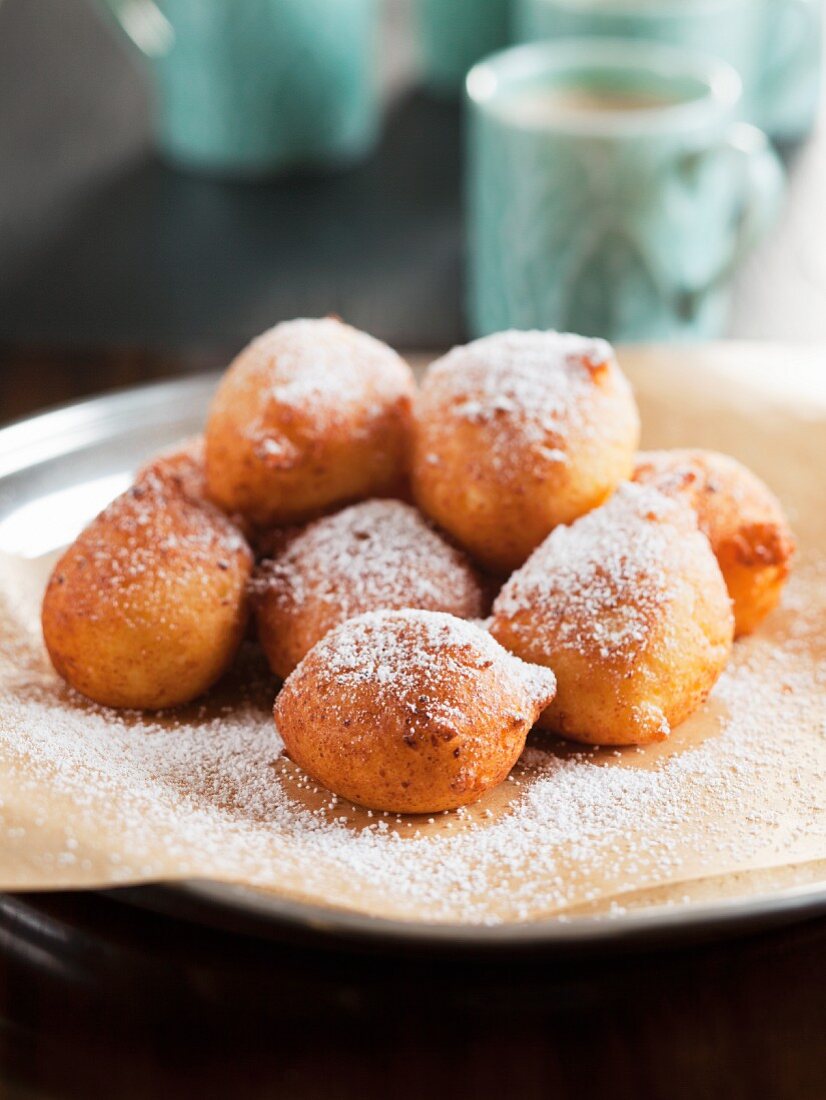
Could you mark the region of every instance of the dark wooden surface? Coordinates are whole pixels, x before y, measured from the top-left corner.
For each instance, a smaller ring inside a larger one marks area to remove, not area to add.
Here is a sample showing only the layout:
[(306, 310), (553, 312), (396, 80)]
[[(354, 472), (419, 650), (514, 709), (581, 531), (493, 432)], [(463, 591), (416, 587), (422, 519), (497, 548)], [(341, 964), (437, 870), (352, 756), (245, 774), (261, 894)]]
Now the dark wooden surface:
[(826, 921), (801, 925), (793, 930), (679, 952), (592, 957), (406, 958), (263, 944), (183, 925), (95, 897), (45, 895), (0, 900), (0, 1062), (8, 1095), (48, 1097), (276, 1097), (291, 1100), (375, 1100), (435, 1097), (603, 1098), (823, 1100), (826, 1015)]
[(80, 347), (76, 349), (58, 351), (45, 345), (20, 347), (0, 344), (0, 426), (49, 407), (73, 401), (103, 392), (203, 371), (224, 369), (239, 347), (230, 343), (165, 351), (150, 351), (139, 346), (114, 346), (107, 348)]

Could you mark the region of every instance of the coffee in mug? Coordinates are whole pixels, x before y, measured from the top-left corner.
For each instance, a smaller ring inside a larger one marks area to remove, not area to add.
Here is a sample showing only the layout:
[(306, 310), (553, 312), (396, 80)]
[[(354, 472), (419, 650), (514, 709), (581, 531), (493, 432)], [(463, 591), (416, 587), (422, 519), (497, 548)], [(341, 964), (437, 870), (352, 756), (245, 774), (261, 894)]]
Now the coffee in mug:
[(563, 87), (559, 88), (540, 88), (518, 93), (503, 102), (501, 112), (516, 123), (528, 126), (539, 126), (594, 115), (606, 115), (657, 110), (673, 105), (680, 101), (660, 94), (605, 89), (597, 90), (584, 87)]

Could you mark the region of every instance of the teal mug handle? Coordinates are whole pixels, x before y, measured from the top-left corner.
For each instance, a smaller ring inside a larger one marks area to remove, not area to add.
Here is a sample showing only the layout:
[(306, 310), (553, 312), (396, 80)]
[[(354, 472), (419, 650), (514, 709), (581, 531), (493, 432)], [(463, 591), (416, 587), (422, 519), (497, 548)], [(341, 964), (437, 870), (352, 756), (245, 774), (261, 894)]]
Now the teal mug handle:
[(743, 174), (743, 191), (741, 212), (733, 252), (724, 275), (729, 276), (744, 257), (764, 237), (779, 215), (785, 190), (785, 173), (780, 159), (763, 131), (748, 123), (738, 122), (733, 125), (727, 138), (726, 147), (740, 161)]
[(729, 161), (732, 171), (740, 174), (739, 214), (732, 241), (732, 247), (720, 266), (702, 286), (694, 289), (690, 294), (703, 296), (731, 279), (745, 257), (764, 236), (776, 220), (780, 210), (785, 189), (785, 174), (781, 161), (763, 131), (748, 123), (738, 122), (732, 125), (721, 145), (700, 156), (718, 159), (721, 155)]
[(154, 0), (102, 0), (126, 35), (139, 50), (150, 58), (162, 56), (169, 52), (174, 42), (174, 29)]
[(717, 268), (698, 282), (676, 291), (675, 306), (678, 315), (693, 316), (707, 298), (728, 285), (744, 258), (765, 235), (776, 219), (781, 207), (785, 186), (785, 174), (780, 160), (766, 136), (760, 129), (748, 123), (738, 122), (732, 125), (720, 144), (706, 151), (688, 154), (682, 163), (693, 172), (705, 162), (715, 162), (722, 156), (728, 161), (730, 170), (739, 174), (739, 209), (730, 249)]

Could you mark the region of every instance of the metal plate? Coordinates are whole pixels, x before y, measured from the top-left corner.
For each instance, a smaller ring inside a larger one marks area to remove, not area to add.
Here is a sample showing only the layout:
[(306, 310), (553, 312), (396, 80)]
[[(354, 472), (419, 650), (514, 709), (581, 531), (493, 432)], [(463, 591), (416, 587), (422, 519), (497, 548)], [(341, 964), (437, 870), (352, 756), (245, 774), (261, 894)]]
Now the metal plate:
[[(717, 903), (633, 911), (608, 919), (578, 918), (488, 927), (427, 924), (386, 920), (284, 900), (275, 895), (221, 883), (196, 881), (119, 889), (112, 894), (133, 904), (244, 933), (396, 949), (584, 949), (615, 950), (644, 944), (646, 948), (747, 932), (826, 914), (826, 884), (816, 883)], [(200, 429), (216, 376), (201, 375), (188, 379), (136, 388), (54, 410), (0, 430), (0, 552), (35, 557), (65, 545), (102, 506), (126, 486), (135, 467), (154, 451)]]

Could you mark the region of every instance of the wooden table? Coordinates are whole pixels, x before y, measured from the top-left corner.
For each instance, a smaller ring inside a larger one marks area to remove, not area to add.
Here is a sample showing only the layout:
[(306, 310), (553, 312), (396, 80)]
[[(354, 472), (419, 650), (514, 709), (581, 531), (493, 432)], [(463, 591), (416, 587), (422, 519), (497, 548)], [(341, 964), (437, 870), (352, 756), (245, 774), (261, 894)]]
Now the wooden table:
[(826, 920), (779, 933), (673, 953), (589, 958), (411, 958), (318, 952), (237, 939), (144, 914), (105, 898), (48, 895), (0, 902), (0, 1090), (4, 1096), (137, 1098), (170, 1097), (312, 1100), (371, 1100), (464, 1097), (661, 1100), (823, 1100), (826, 1016)]

